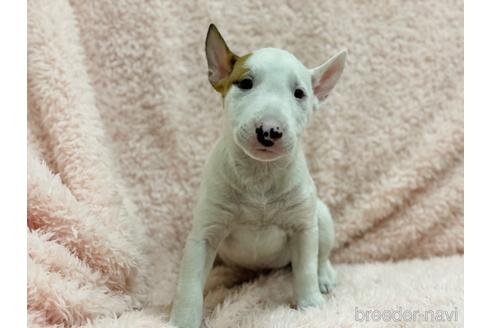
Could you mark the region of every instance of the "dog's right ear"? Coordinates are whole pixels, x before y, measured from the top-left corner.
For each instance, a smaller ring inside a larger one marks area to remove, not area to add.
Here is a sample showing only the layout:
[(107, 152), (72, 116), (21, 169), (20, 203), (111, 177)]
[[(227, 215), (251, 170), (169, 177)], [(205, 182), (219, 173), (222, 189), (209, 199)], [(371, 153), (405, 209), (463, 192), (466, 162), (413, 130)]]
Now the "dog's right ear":
[(328, 61), (314, 69), (311, 69), (312, 85), (314, 94), (316, 99), (314, 108), (318, 108), (321, 104), (325, 102), (327, 97), (330, 92), (334, 87), (338, 81), (343, 71), (345, 65), (347, 54), (346, 50), (343, 50), (338, 53), (329, 59)]
[(230, 51), (227, 45), (214, 24), (210, 24), (208, 31), (205, 45), (206, 51), (206, 55), (208, 66), (208, 74), (209, 80), (214, 87), (216, 86), (219, 81), (227, 77), (232, 71), (234, 64), (238, 58), (238, 57)]

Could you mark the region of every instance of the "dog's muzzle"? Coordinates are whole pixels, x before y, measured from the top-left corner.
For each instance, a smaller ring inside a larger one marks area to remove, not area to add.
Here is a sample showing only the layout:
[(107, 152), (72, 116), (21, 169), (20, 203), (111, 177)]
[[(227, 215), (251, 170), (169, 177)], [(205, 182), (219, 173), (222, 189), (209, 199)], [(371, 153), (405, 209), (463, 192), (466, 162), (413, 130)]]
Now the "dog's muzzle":
[(253, 127), (255, 134), (251, 130), (250, 138), (248, 142), (247, 151), (252, 157), (261, 160), (268, 161), (273, 160), (283, 155), (285, 152), (282, 136), (285, 140), (285, 134), (284, 125), (277, 120), (270, 118), (264, 119), (255, 122)]
[(282, 138), (283, 133), (279, 126), (266, 125), (262, 125), (257, 128), (256, 127), (256, 132), (257, 140), (260, 144), (266, 147), (270, 147), (274, 146), (276, 140)]

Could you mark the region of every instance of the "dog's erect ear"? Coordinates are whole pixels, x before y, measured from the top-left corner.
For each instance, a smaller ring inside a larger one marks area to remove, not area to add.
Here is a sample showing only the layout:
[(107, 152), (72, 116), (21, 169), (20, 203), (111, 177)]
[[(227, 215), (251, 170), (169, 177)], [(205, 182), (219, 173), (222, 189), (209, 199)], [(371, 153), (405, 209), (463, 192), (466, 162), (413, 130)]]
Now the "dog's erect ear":
[(316, 108), (325, 101), (328, 95), (333, 88), (336, 84), (340, 77), (343, 71), (347, 55), (346, 50), (343, 50), (338, 53), (332, 57), (325, 63), (311, 70), (312, 87), (314, 94), (318, 101), (315, 105), (315, 109)]
[(230, 51), (227, 45), (214, 24), (210, 24), (206, 39), (206, 54), (208, 66), (208, 73), (209, 79), (213, 86), (221, 80), (228, 76), (232, 71), (234, 64), (238, 57)]

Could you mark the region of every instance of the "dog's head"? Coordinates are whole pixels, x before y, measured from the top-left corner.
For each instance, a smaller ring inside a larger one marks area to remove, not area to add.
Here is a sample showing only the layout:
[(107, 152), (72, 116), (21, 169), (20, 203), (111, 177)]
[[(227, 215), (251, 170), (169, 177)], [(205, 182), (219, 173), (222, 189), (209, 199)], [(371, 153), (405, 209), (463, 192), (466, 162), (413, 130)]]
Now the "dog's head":
[[(216, 27), (212, 24), (209, 28), (206, 40), (206, 53), (209, 71), (209, 79), (213, 87), (223, 96), (226, 119), (226, 128), (230, 131), (235, 143), (249, 156), (259, 161), (271, 161), (292, 153), (313, 111), (323, 103), (337, 82), (343, 70), (346, 57), (346, 51), (340, 52), (315, 69), (308, 69), (292, 54), (284, 50), (273, 48), (260, 49), (243, 56), (238, 56), (231, 52)], [(307, 133), (314, 135), (315, 131)]]

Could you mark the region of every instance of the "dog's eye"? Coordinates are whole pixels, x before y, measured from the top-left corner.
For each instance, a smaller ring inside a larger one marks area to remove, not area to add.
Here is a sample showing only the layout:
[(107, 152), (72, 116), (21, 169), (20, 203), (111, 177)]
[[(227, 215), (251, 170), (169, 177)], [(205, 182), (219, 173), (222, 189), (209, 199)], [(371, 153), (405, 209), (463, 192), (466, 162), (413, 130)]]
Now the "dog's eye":
[(245, 78), (236, 82), (236, 84), (239, 88), (244, 90), (251, 89), (253, 86), (253, 82), (252, 78), (248, 77)]
[(305, 95), (303, 90), (299, 89), (296, 89), (294, 93), (294, 96), (299, 99), (305, 98), (304, 97)]

